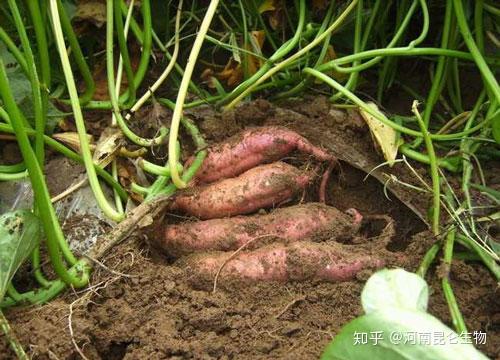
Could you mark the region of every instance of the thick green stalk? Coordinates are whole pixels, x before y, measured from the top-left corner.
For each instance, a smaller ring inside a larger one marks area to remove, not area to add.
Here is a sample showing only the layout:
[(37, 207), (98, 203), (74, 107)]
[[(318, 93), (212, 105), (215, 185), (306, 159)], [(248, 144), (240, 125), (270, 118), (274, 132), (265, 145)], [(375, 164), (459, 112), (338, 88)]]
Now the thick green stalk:
[(456, 233), (454, 229), (453, 229), (448, 232), (444, 246), (444, 256), (443, 263), (446, 268), (446, 275), (442, 279), (442, 286), (444, 295), (448, 304), (453, 323), (455, 330), (459, 333), (467, 333), (467, 329), (452, 289), (449, 280), (449, 273), (451, 268), (451, 264), (453, 256), (453, 247)]
[(66, 36), (72, 52), (72, 57), (76, 64), (85, 83), (86, 87), (84, 93), (80, 95), (80, 102), (83, 106), (90, 101), (95, 91), (95, 83), (78, 41), (76, 34), (75, 34), (69, 18), (60, 0), (57, 0), (59, 19), (63, 30)]
[(44, 102), (44, 106), (47, 106), (48, 94), (50, 90), (51, 78), (51, 74), (50, 55), (48, 49), (47, 38), (40, 5), (40, 0), (26, 0), (34, 28), (38, 51), (38, 60), (40, 63), (40, 75), (42, 91), (42, 98)]
[(28, 357), (25, 352), (21, 344), (11, 329), (9, 324), (2, 311), (0, 309), (0, 326), (11, 348), (16, 355), (18, 359), (23, 360), (28, 360)]
[(166, 128), (161, 128), (159, 136), (153, 139), (146, 139), (139, 136), (132, 132), (128, 127), (121, 113), (120, 107), (115, 89), (114, 59), (113, 58), (113, 36), (114, 30), (113, 25), (114, 11), (113, 0), (107, 0), (107, 12), (106, 35), (106, 58), (107, 74), (109, 95), (113, 106), (113, 112), (120, 128), (127, 138), (139, 146), (148, 147), (161, 144), (167, 135)]
[(47, 246), (50, 258), (55, 272), (64, 282), (78, 287), (86, 285), (85, 274), (82, 279), (69, 274), (60, 256), (61, 250), (66, 260), (72, 265), (78, 262), (71, 252), (67, 244), (63, 234), (54, 209), (50, 200), (50, 196), (44, 178), (42, 170), (34, 153), (24, 127), (23, 116), (16, 103), (11, 93), (7, 76), (2, 59), (0, 59), (0, 93), (5, 107), (10, 116), (12, 127), (16, 136), (21, 153), (28, 169), (34, 193), (35, 200), (40, 218), (41, 219), (47, 240)]
[(323, 42), (325, 38), (342, 24), (350, 13), (355, 7), (358, 1), (359, 0), (352, 0), (349, 4), (333, 23), (319, 36), (307, 45), (288, 58), (280, 62), (264, 74), (229, 103), (224, 109), (227, 110), (232, 108), (261, 84), (274, 75), (288, 66), (318, 45)]
[[(346, 68), (340, 67), (340, 65), (350, 63), (354, 61), (366, 58), (382, 56), (421, 56), (428, 55), (453, 57), (469, 61), (475, 60), (470, 53), (456, 50), (429, 47), (415, 48), (409, 49), (404, 47), (402, 48), (381, 49), (367, 50), (359, 53), (338, 58), (339, 59), (332, 60), (320, 66), (315, 70), (322, 71), (334, 70), (343, 73), (348, 73), (351, 71)], [(496, 58), (485, 58), (487, 63), (489, 63), (496, 67), (500, 67), (500, 59)]]
[(24, 162), (20, 162), (20, 163), (12, 165), (0, 165), (0, 173), (13, 173), (20, 172), (26, 170), (26, 166), (25, 166)]
[(186, 182), (182, 180), (177, 169), (178, 160), (176, 150), (176, 145), (180, 123), (183, 116), (183, 109), (188, 90), (190, 80), (194, 70), (195, 64), (204, 41), (204, 38), (207, 33), (218, 6), (220, 0), (211, 0), (210, 4), (206, 12), (197, 35), (190, 52), (183, 77), (178, 92), (176, 102), (172, 117), (169, 137), (168, 150), (168, 159), (172, 180), (176, 187), (180, 188), (184, 188), (187, 186)]
[[(394, 37), (389, 44), (385, 48), (380, 50), (392, 49), (394, 45), (395, 46), (406, 29), (416, 8), (417, 2), (420, 2), (422, 8), (424, 21), (421, 33), (418, 38), (409, 43), (405, 48), (409, 50), (413, 48), (424, 40), (428, 32), (429, 26), (429, 15), (427, 6), (425, 0), (415, 0), (408, 12), (400, 27)], [(382, 57), (378, 56), (362, 64), (352, 66), (352, 67), (341, 68), (341, 67), (336, 68), (336, 71), (343, 73), (359, 72), (360, 71), (365, 70), (373, 66), (382, 60)]]
[(1, 26), (0, 28), (0, 40), (2, 40), (11, 54), (12, 54), (18, 63), (25, 74), (27, 75), (29, 74), (28, 67), (26, 60), (23, 54), (14, 42)]
[[(136, 97), (136, 90), (134, 76), (132, 69), (130, 58), (128, 50), (123, 19), (121, 15), (121, 0), (113, 0), (115, 16), (115, 21), (117, 37), (121, 56), (121, 60), (123, 65), (128, 82), (128, 97), (127, 102), (131, 105), (135, 101)], [(116, 81), (120, 82), (121, 78)], [(119, 93), (116, 95), (119, 96)]]
[(135, 78), (134, 84), (135, 88), (138, 88), (142, 82), (146, 73), (148, 69), (149, 61), (151, 55), (152, 41), (152, 30), (151, 9), (150, 0), (141, 0), (141, 10), (143, 22), (143, 26), (142, 49), (142, 53), (136, 73)]
[[(423, 118), (424, 124), (428, 127), (433, 109), (442, 91), (445, 81), (447, 58), (441, 55), (438, 59), (435, 72), (432, 81), (431, 89), (429, 91), (425, 104), (425, 108), (423, 114)], [(444, 18), (443, 30), (441, 41), (441, 48), (448, 48), (449, 44), (449, 39), (451, 28), (451, 23), (453, 7), (452, 0), (447, 0)]]
[(278, 48), (275, 52), (263, 65), (259, 70), (248, 79), (237, 86), (228, 96), (224, 97), (223, 102), (226, 103), (230, 101), (237, 101), (234, 99), (239, 99), (244, 97), (250, 93), (249, 89), (254, 87), (265, 74), (272, 68), (273, 64), (281, 59), (297, 46), (301, 37), (305, 23), (306, 4), (304, 0), (300, 0), (299, 5), (299, 17), (296, 30), (293, 37)]
[(27, 171), (21, 171), (23, 172), (11, 173), (0, 173), (0, 181), (11, 181), (20, 180), (25, 178), (29, 175)]
[[(361, 39), (363, 16), (363, 0), (359, 0), (355, 17), (354, 43), (353, 50), (354, 54), (359, 52), (363, 50), (366, 44), (367, 36)], [(355, 90), (359, 76), (359, 71), (351, 72), (347, 81), (344, 85), (345, 88), (351, 90)], [(330, 100), (335, 101), (342, 97), (342, 93), (336, 93), (331, 96)], [(359, 61), (353, 63), (354, 68), (359, 65)], [(368, 34), (369, 29), (367, 27), (365, 34)]]
[(29, 39), (22, 18), (15, 0), (8, 0), (11, 11), (22, 46), (28, 67), (28, 75), (31, 85), (33, 106), (34, 106), (35, 127), (36, 131), (35, 142), (35, 152), (37, 160), (43, 171), (44, 161), (44, 145), (43, 136), (45, 131), (46, 117), (46, 105), (44, 109), (40, 88), (40, 85), (34, 56), (33, 55)]
[[(375, 110), (354, 94), (346, 89), (340, 84), (328, 76), (317, 70), (310, 68), (304, 69), (304, 73), (310, 74), (321, 80), (329, 85), (339, 92), (343, 92), (345, 96), (355, 104), (384, 124), (402, 133), (416, 137), (423, 137), (423, 133), (403, 126), (395, 122), (388, 119), (383, 113)], [(459, 139), (475, 132), (487, 125), (496, 116), (498, 116), (498, 112), (492, 113), (492, 115), (468, 130), (452, 134), (429, 134), (430, 139), (438, 141), (447, 141)]]
[[(57, 4), (57, 0), (50, 0), (50, 6), (53, 24), (53, 28), (60, 59), (65, 77), (74, 117), (79, 139), (81, 151), (90, 186), (98, 204), (106, 216), (115, 221), (120, 221), (124, 218), (124, 214), (117, 211), (111, 207), (107, 200), (99, 183), (94, 166), (86, 131), (85, 125), (74, 78), (65, 45), (62, 30)], [(112, 28), (113, 24), (111, 17), (111, 23), (108, 22), (107, 26)], [(111, 93), (115, 94), (113, 85)]]
[(462, 0), (453, 0), (454, 7), (458, 25), (463, 37), (464, 41), (468, 48), (476, 64), (491, 95), (491, 101), (496, 100), (496, 104), (500, 103), (500, 87), (493, 73), (488, 66), (477, 45), (468, 26), (463, 7)]

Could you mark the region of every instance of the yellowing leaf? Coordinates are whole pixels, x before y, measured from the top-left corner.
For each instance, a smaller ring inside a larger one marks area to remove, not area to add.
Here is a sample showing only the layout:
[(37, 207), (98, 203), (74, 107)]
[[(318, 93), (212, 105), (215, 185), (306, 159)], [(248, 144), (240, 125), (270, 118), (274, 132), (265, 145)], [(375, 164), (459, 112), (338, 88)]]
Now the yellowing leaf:
[[(360, 113), (368, 125), (373, 138), (376, 143), (379, 147), (384, 157), (391, 167), (393, 165), (397, 155), (399, 145), (397, 139), (397, 135), (396, 131), (392, 128), (386, 125), (376, 118), (364, 110), (360, 108)], [(366, 104), (373, 110), (382, 114), (378, 108), (376, 104), (370, 102)]]
[(275, 0), (264, 0), (261, 4), (258, 9), (258, 12), (261, 14), (268, 11), (272, 11), (276, 9)]
[[(74, 132), (62, 132), (64, 133), (59, 133), (53, 134), (53, 138), (63, 143), (79, 153), (81, 152), (80, 149), (81, 149), (80, 144), (79, 137), (78, 133)], [(90, 144), (91, 150), (92, 150), (96, 147), (92, 144), (93, 140), (93, 139), (92, 135), (88, 134), (87, 133), (87, 137)]]
[(243, 77), (243, 73), (241, 65), (231, 58), (229, 62), (227, 63), (225, 67), (221, 72), (217, 73), (217, 78), (221, 80), (226, 80), (228, 86), (232, 86), (236, 85), (240, 83)]
[(93, 23), (98, 27), (101, 28), (106, 21), (106, 4), (101, 1), (95, 1), (89, 0), (91, 1), (82, 1), (78, 3), (75, 16), (77, 19), (89, 21)]
[[(249, 36), (250, 41), (242, 46), (248, 52), (242, 52), (243, 55), (246, 62), (248, 75), (252, 75), (256, 73), (263, 64), (263, 60), (259, 57), (252, 54), (253, 53), (260, 55), (265, 38), (265, 32), (261, 30), (259, 31), (250, 31)], [(227, 85), (231, 87), (240, 84), (244, 77), (244, 64), (233, 55), (225, 66), (223, 70), (215, 74), (216, 78), (227, 83)], [(205, 69), (202, 74), (201, 77), (207, 84), (209, 88), (215, 88), (213, 81), (214, 73), (212, 69)]]
[[(245, 48), (248, 50), (261, 55), (261, 50), (263, 46), (265, 38), (265, 32), (261, 30), (259, 31), (251, 31), (250, 34), (251, 44), (245, 44)], [(246, 53), (245, 52), (245, 56), (247, 63), (249, 75), (255, 74), (259, 68), (263, 65), (263, 60), (260, 58), (250, 54)]]

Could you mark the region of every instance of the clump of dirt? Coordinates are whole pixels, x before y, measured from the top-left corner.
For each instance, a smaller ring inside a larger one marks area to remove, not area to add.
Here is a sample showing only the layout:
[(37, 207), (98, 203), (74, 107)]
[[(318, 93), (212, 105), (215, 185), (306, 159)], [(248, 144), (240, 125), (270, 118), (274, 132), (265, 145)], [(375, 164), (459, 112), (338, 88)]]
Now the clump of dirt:
[(0, 164), (5, 165), (9, 165), (18, 163), (22, 161), (22, 156), (18, 147), (16, 143), (13, 142), (4, 144), (0, 147), (1, 151)]
[[(80, 350), (88, 359), (268, 359), (317, 359), (324, 348), (346, 323), (362, 313), (360, 292), (371, 271), (358, 274), (356, 280), (339, 283), (328, 283), (311, 281), (283, 283), (266, 283), (241, 285), (221, 282), (215, 293), (192, 288), (188, 274), (148, 247), (143, 234), (136, 234), (117, 247), (102, 261), (106, 267), (97, 266), (91, 282), (91, 291), (70, 292), (42, 307), (9, 310), (6, 314), (14, 330), (32, 357), (36, 359), (78, 359)], [(342, 210), (353, 207), (357, 208), (367, 220), (362, 225), (359, 238), (351, 241), (348, 246), (362, 248), (367, 240), (380, 244), (381, 250), (389, 242), (388, 266), (415, 270), (428, 248), (436, 239), (425, 230), (426, 226), (407, 206), (419, 213), (428, 203), (424, 196), (391, 187), (390, 200), (385, 197), (381, 173), (377, 174), (379, 181), (372, 178), (365, 179), (365, 169), (378, 159), (361, 125), (316, 98), (312, 103), (296, 105), (303, 114), (311, 113), (310, 117), (291, 111), (285, 111), (259, 103), (254, 111), (258, 115), (255, 123), (246, 117), (243, 124), (236, 121), (234, 128), (221, 123), (219, 133), (228, 136), (249, 125), (276, 124), (288, 126), (299, 131), (312, 142), (333, 151), (343, 161), (328, 185), (328, 202)], [(487, 331), (487, 343), (478, 347), (493, 359), (500, 355), (500, 317), (497, 284), (484, 267), (474, 262), (453, 261), (450, 277), (451, 283), (469, 331)], [(427, 276), (431, 289), (430, 312), (451, 326), (451, 321), (435, 266)], [(0, 339), (0, 354), (11, 354), (4, 339)], [(393, 169), (395, 175), (412, 183), (402, 169)], [(199, 115), (198, 123), (202, 125), (206, 115)], [(252, 105), (247, 104), (244, 111), (251, 113)], [(351, 152), (347, 152), (347, 143), (351, 143)], [(317, 200), (317, 194), (306, 195)], [(347, 138), (339, 138), (343, 132)]]
[(77, 181), (80, 176), (84, 173), (84, 166), (73, 161), (65, 157), (57, 156), (50, 160), (45, 167), (44, 171), (47, 179), (47, 184), (51, 196), (55, 196), (60, 194)]

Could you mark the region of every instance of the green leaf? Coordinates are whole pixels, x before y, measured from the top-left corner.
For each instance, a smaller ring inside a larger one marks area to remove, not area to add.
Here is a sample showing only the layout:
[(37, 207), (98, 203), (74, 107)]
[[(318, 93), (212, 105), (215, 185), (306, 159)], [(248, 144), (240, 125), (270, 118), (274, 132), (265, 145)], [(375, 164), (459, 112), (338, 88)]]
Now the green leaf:
[(12, 95), (16, 101), (17, 104), (19, 105), (24, 99), (33, 97), (32, 96), (31, 83), (24, 73), (20, 68), (16, 68), (15, 70), (8, 73), (8, 78)]
[(321, 359), (326, 360), (340, 359), (345, 360), (400, 360), (404, 359), (411, 360), (465, 360), (488, 359), (470, 344), (473, 339), (462, 339), (448, 327), (432, 316), (424, 312), (396, 308), (392, 309), (388, 307), (386, 310), (376, 311), (358, 318), (346, 325), (325, 350)]
[(381, 310), (397, 307), (398, 308), (419, 311), (426, 311), (429, 297), (429, 290), (425, 281), (420, 276), (402, 269), (384, 269), (373, 274), (366, 283), (361, 295), (361, 300), (363, 308), (366, 314)]
[[(29, 124), (34, 127), (35, 109), (34, 110), (33, 96), (30, 82), (26, 76), (20, 68), (15, 68), (17, 69), (8, 73), (8, 77), (11, 88), (12, 94), (17, 104), (22, 111)], [(68, 114), (59, 110), (49, 101), (47, 111), (46, 133), (52, 133), (57, 124)]]
[(7, 213), (0, 216), (0, 302), (5, 294), (7, 287), (15, 273), (21, 265), (30, 254), (40, 239), (42, 231), (41, 224), (38, 218), (29, 211), (25, 210), (20, 210)]
[(7, 48), (3, 42), (0, 42), (0, 57), (3, 61), (7, 69), (7, 72), (13, 71), (18, 65), (17, 61)]
[[(59, 123), (68, 113), (63, 112), (58, 109), (49, 101), (47, 111), (46, 118), (47, 116), (46, 125), (46, 133), (51, 134)], [(35, 123), (35, 111), (33, 101), (30, 93), (30, 96), (24, 98), (18, 105), (22, 110), (26, 118), (33, 127)]]

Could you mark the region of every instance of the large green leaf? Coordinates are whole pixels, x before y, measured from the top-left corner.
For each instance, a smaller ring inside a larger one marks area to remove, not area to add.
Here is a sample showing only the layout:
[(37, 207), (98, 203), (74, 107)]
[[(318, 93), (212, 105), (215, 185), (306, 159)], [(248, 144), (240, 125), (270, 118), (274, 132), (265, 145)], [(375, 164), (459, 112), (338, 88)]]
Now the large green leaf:
[(401, 269), (384, 269), (372, 275), (367, 282), (362, 293), (362, 304), (366, 314), (355, 319), (342, 328), (340, 332), (325, 350), (321, 360), (331, 360), (335, 359), (348, 360), (404, 360), (461, 360), (488, 359), (472, 346), (472, 334), (464, 334), (460, 336), (436, 318), (426, 312), (429, 293), (428, 286), (424, 280), (415, 274)]
[[(9, 82), (12, 94), (17, 104), (32, 127), (35, 127), (35, 113), (31, 83), (23, 72), (18, 66), (15, 70), (8, 73)], [(56, 125), (68, 114), (61, 111), (49, 100), (47, 111), (47, 121), (46, 128), (49, 133), (52, 133)]]
[(390, 308), (386, 310), (374, 312), (360, 317), (347, 324), (327, 348), (322, 356), (322, 360), (340, 359), (345, 360), (400, 360), (404, 359), (425, 360), (465, 360), (488, 359), (468, 343), (464, 343), (456, 333), (432, 316), (424, 312)]
[(40, 221), (37, 217), (27, 210), (20, 210), (7, 213), (0, 216), (0, 302), (3, 298), (7, 287), (10, 281), (19, 267), (31, 253), (41, 237), (42, 230)]
[(361, 296), (361, 300), (363, 308), (366, 314), (376, 311), (396, 307), (411, 310), (417, 310), (426, 311), (429, 294), (428, 286), (424, 280), (419, 276), (401, 269), (384, 269), (377, 272), (371, 276), (365, 285)]

